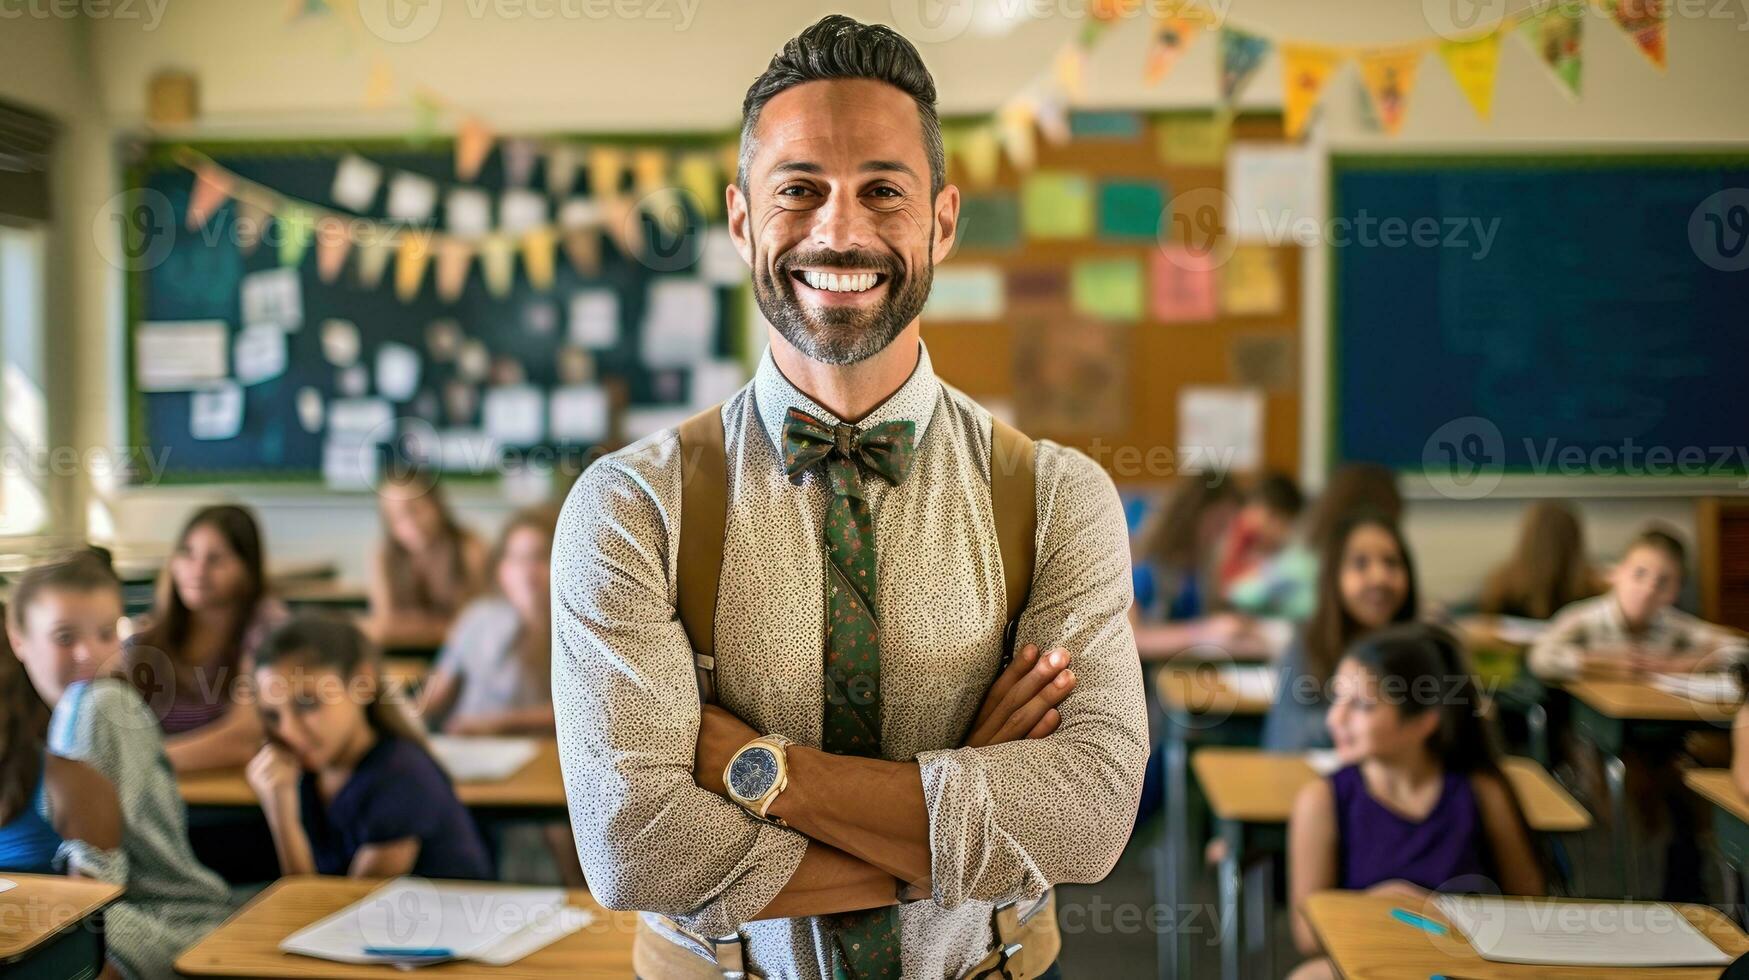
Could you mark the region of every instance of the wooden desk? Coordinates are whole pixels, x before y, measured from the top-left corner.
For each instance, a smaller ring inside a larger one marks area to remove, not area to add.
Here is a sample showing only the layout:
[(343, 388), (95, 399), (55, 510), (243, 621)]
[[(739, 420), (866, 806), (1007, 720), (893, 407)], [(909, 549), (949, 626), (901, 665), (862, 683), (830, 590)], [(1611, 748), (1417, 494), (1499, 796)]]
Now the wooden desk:
[(1561, 685), (1571, 697), (1571, 723), (1576, 734), (1601, 754), (1610, 808), (1613, 863), (1619, 894), (1631, 897), (1639, 893), (1637, 876), (1630, 874), (1627, 853), (1626, 773), (1621, 754), (1628, 741), (1661, 733), (1730, 725), (1737, 706), (1691, 700), (1657, 690), (1642, 682), (1578, 680)]
[[(538, 754), (517, 773), (502, 781), (458, 783), (456, 789), (459, 800), (473, 811), (489, 811), (493, 815), (525, 818), (546, 817), (563, 819), (566, 811), (566, 799), (556, 740), (543, 740)], [(258, 800), (246, 782), (241, 767), (181, 774), (177, 779), (185, 802), (192, 808), (257, 808)]]
[(368, 591), (365, 585), (333, 579), (305, 579), (279, 584), (275, 590), (275, 595), (291, 607), (312, 607), (335, 610), (363, 610), (368, 608)]
[[(409, 975), (391, 966), (345, 964), (279, 952), (278, 944), (291, 934), (359, 900), (382, 885), (382, 881), (317, 876), (297, 876), (280, 879), (174, 962), (178, 972), (195, 976), (298, 978), (334, 978), (338, 980), (385, 980)], [(568, 903), (589, 909), (596, 917), (588, 926), (509, 966), (498, 968), (463, 962), (421, 967), (417, 975), (486, 977), (495, 980), (545, 980), (549, 978), (626, 978), (632, 976), (632, 945), (637, 913), (605, 910), (585, 891), (570, 891)]]
[[(1455, 928), (1442, 938), (1423, 933), (1392, 918), (1389, 912), (1403, 904), (1400, 898), (1330, 890), (1310, 896), (1303, 911), (1341, 975), (1352, 979), (1444, 976), (1480, 980), (1667, 980), (1718, 980), (1720, 967), (1649, 969), (1566, 967), (1497, 963), (1482, 959)], [(1735, 956), (1749, 951), (1749, 938), (1722, 913), (1702, 905), (1677, 905), (1684, 916), (1727, 953)], [(1450, 926), (1448, 921), (1431, 902), (1409, 910)], [(1559, 903), (1559, 899), (1525, 899), (1541, 903)]]
[(88, 879), (4, 872), (0, 877), (15, 882), (15, 887), (0, 894), (0, 974), (71, 976), (101, 968), (101, 929), (80, 927), (87, 919), (123, 895), (122, 887)]
[(1744, 872), (1749, 869), (1749, 800), (1745, 800), (1737, 788), (1728, 769), (1693, 769), (1683, 773), (1684, 783), (1711, 805), (1715, 844), (1722, 859), (1742, 878)]
[[(1225, 944), (1243, 933), (1243, 920), (1250, 917), (1262, 923), (1263, 949), (1273, 950), (1273, 857), (1285, 848), (1285, 827), (1300, 789), (1320, 777), (1302, 755), (1263, 752), (1254, 749), (1209, 747), (1196, 751), (1191, 762), (1195, 775), (1215, 817), (1218, 832), (1226, 845), (1219, 876), (1223, 923), (1233, 922), (1231, 937), (1222, 929), (1224, 971), (1229, 977), (1241, 974), (1240, 951)], [(1541, 833), (1574, 833), (1590, 827), (1590, 815), (1533, 759), (1508, 756), (1501, 765), (1523, 808), (1527, 823)], [(1245, 915), (1244, 860), (1258, 858), (1265, 868), (1259, 876), (1256, 915)]]

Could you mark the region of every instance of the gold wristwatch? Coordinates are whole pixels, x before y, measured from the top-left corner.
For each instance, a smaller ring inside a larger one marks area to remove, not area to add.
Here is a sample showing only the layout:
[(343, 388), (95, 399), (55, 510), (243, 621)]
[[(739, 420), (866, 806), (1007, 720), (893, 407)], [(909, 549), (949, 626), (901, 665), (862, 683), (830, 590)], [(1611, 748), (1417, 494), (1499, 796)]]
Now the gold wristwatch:
[(788, 778), (786, 749), (793, 741), (781, 735), (768, 734), (748, 742), (733, 755), (724, 770), (723, 781), (730, 798), (759, 818), (780, 826), (787, 826), (780, 818), (769, 816), (767, 812), (770, 805), (787, 786)]

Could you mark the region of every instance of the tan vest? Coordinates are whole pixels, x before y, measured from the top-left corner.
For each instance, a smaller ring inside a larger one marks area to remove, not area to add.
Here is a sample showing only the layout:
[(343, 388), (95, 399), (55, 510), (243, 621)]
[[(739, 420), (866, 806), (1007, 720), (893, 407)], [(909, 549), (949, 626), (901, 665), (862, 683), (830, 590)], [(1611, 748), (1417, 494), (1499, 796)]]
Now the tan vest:
[[(701, 701), (715, 702), (714, 626), (727, 521), (727, 480), (725, 439), (720, 404), (690, 417), (679, 426), (682, 479), (681, 529), (678, 545), (677, 610), (694, 651)], [(1004, 576), (1006, 620), (1003, 644), (1003, 666), (1012, 657), (1015, 626), (1028, 596), (1035, 554), (1036, 518), (1035, 443), (1012, 426), (992, 418), (990, 485), (992, 511)], [(1053, 898), (1048, 892), (1043, 903), (1023, 911), (1012, 904), (996, 908), (992, 918), (992, 952), (966, 976), (1030, 980), (1054, 964), (1060, 945)], [(634, 948), (634, 968), (642, 978), (756, 978), (745, 963), (744, 946), (739, 935), (715, 940), (687, 935), (702, 948), (715, 951), (712, 961), (649, 928), (641, 921)], [(671, 920), (664, 922), (677, 933), (686, 933)]]

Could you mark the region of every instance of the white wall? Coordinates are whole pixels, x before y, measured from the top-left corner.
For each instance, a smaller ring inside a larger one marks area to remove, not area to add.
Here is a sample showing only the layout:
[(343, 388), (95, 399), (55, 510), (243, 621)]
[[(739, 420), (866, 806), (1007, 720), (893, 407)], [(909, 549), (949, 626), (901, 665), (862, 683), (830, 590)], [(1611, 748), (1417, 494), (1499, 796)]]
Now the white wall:
[[(79, 30), (60, 22), (4, 22), (0, 32), (0, 93), (32, 92), (51, 110), (119, 131), (139, 128), (147, 79), (164, 67), (191, 71), (200, 79), (203, 120), (189, 135), (300, 135), (404, 130), (412, 121), (405, 95), (419, 84), (474, 110), (506, 131), (726, 129), (735, 125), (745, 87), (785, 38), (829, 9), (904, 26), (917, 23), (913, 0), (866, 0), (839, 4), (723, 0), (629, 0), (625, 9), (692, 13), (683, 30), (677, 17), (535, 17), (565, 0), (446, 0), (430, 34), (410, 43), (390, 43), (333, 15), (285, 23), (283, 2), (163, 1), (160, 20), (94, 19)], [(1737, 94), (1749, 89), (1749, 35), (1743, 10), (1722, 11), (1727, 20), (1688, 15), (1721, 10), (1716, 4), (1680, 4), (1671, 26), (1669, 71), (1660, 75), (1598, 14), (1586, 19), (1585, 100), (1570, 104), (1523, 46), (1509, 41), (1502, 52), (1495, 119), (1480, 124), (1436, 59), (1423, 61), (1403, 132), (1392, 141), (1361, 129), (1352, 67), (1334, 80), (1312, 140), (1317, 148), (1522, 150), (1600, 144), (1686, 144), (1749, 140), (1749, 122)], [(120, 432), (119, 313), (112, 275), (83, 236), (102, 194), (89, 175), (109, 168), (96, 127), (81, 136), (80, 194), (65, 230), (69, 269), (57, 292), (80, 343), (68, 371), (76, 376), (64, 401), (86, 443)], [(275, 554), (284, 558), (340, 556), (353, 575), (362, 574), (362, 543), (375, 529), (369, 498), (235, 488), (192, 490), (162, 488), (126, 493), (115, 500), (115, 527), (124, 538), (165, 541), (189, 506), (222, 493), (259, 507)], [(994, 0), (1045, 12), (998, 39), (972, 32), (918, 44), (935, 74), (946, 114), (989, 110), (1045, 70), (1051, 52), (1080, 25), (1081, 0)], [(1416, 501), (1409, 524), (1432, 596), (1459, 595), (1508, 547), (1521, 501), (1493, 497), (1485, 502)], [(1297, 0), (1246, 0), (1219, 5), (1230, 24), (1312, 41), (1379, 43), (1430, 37), (1425, 4), (1380, 0), (1310, 5)], [(1203, 106), (1214, 98), (1214, 44), (1199, 41), (1164, 84), (1150, 90), (1139, 77), (1149, 32), (1139, 17), (1107, 34), (1087, 70), (1085, 104), (1124, 107)], [(1691, 502), (1681, 498), (1584, 500), (1594, 551), (1609, 554), (1647, 517), (1665, 519), (1692, 533)], [(1307, 255), (1303, 351), (1324, 350), (1326, 256), (1316, 248)], [(1323, 365), (1312, 357), (1305, 366), (1307, 467), (1322, 459)], [(394, 108), (366, 109), (360, 100), (374, 62), (391, 66), (402, 96)], [(485, 495), (461, 494), (463, 514), (490, 531), (505, 508)], [(1246, 95), (1248, 105), (1273, 105), (1280, 84), (1279, 63), (1271, 59)], [(361, 0), (362, 11), (382, 9), (383, 0)]]

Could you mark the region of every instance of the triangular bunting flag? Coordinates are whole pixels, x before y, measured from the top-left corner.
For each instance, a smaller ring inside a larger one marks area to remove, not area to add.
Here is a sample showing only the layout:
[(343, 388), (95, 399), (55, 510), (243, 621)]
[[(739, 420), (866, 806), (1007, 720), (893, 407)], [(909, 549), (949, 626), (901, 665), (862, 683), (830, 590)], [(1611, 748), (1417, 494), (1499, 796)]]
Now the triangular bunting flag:
[(503, 161), (506, 185), (513, 188), (523, 188), (529, 185), (538, 156), (538, 148), (532, 140), (524, 138), (505, 140), (501, 145), (501, 153)]
[(640, 196), (654, 193), (668, 184), (669, 156), (667, 150), (657, 147), (645, 147), (634, 151), (631, 164), (635, 191)]
[(1045, 140), (1054, 146), (1066, 145), (1071, 140), (1071, 133), (1067, 107), (1061, 99), (1049, 94), (1040, 96), (1034, 103), (1038, 128)]
[(508, 295), (512, 285), (514, 266), (514, 254), (511, 240), (501, 235), (489, 235), (481, 241), (479, 254), (483, 277), (489, 292), (496, 298), (502, 298)]
[(1203, 27), (1202, 18), (1172, 15), (1159, 17), (1155, 22), (1145, 68), (1145, 80), (1150, 85), (1159, 83), (1172, 69), (1194, 40)]
[(549, 194), (560, 197), (568, 195), (572, 189), (579, 160), (577, 149), (570, 143), (557, 143), (548, 147), (546, 154), (546, 174)]
[(621, 148), (610, 146), (591, 146), (588, 156), (589, 184), (592, 194), (599, 198), (611, 197), (619, 193), (625, 167), (625, 153)]
[(595, 226), (564, 230), (560, 239), (568, 260), (577, 272), (586, 277), (593, 277), (599, 275), (601, 266), (601, 230)]
[(380, 284), (391, 254), (393, 241), (381, 227), (374, 227), (369, 237), (357, 244), (358, 261), (357, 265), (358, 279), (361, 286), (368, 289), (374, 289)]
[(1053, 72), (1057, 85), (1073, 100), (1079, 100), (1083, 95), (1084, 62), (1085, 54), (1080, 46), (1073, 44), (1067, 44), (1057, 54), (1053, 63)]
[(276, 215), (280, 235), (279, 254), (280, 265), (289, 267), (296, 266), (301, 262), (313, 231), (314, 217), (306, 208), (295, 205), (288, 205)]
[(482, 121), (469, 116), (462, 121), (455, 139), (455, 171), (459, 180), (471, 182), (475, 180), (484, 162), (490, 153), (494, 140), (494, 134)]
[(1232, 28), (1222, 30), (1220, 37), (1220, 96), (1223, 103), (1230, 104), (1241, 94), (1246, 85), (1256, 73), (1269, 51), (1271, 44), (1268, 39)]
[(1020, 171), (1031, 170), (1036, 160), (1036, 147), (1033, 121), (1035, 117), (1035, 109), (1026, 99), (1014, 99), (999, 109), (997, 121), (1002, 145), (1013, 166)]
[(1612, 19), (1630, 38), (1641, 52), (1661, 71), (1666, 67), (1667, 24), (1670, 11), (1669, 0), (1606, 0), (1606, 6)]
[(229, 199), (234, 187), (234, 176), (227, 171), (211, 165), (203, 165), (196, 173), (194, 184), (191, 190), (186, 215), (186, 228), (191, 231), (197, 231), (204, 227), (213, 214)]
[(676, 168), (677, 182), (694, 200), (707, 222), (715, 221), (722, 213), (724, 205), (724, 185), (718, 181), (716, 163), (709, 155), (702, 153), (687, 153), (679, 161)]
[(1321, 97), (1326, 84), (1343, 60), (1343, 54), (1335, 49), (1299, 44), (1282, 44), (1281, 49), (1282, 57), (1284, 130), (1288, 138), (1297, 139), (1304, 130)]
[(1529, 17), (1518, 25), (1520, 36), (1560, 83), (1570, 98), (1579, 97), (1582, 72), (1582, 36), (1583, 10), (1570, 12), (1563, 6), (1556, 6)]
[(644, 255), (646, 240), (642, 212), (635, 208), (633, 201), (627, 195), (616, 195), (600, 201), (604, 228), (622, 254), (634, 258)]
[(435, 274), (437, 294), (442, 301), (452, 303), (459, 299), (464, 289), (474, 252), (473, 246), (464, 240), (446, 236), (438, 242)]
[(422, 148), (430, 141), (436, 131), (439, 106), (427, 96), (420, 94), (414, 97), (414, 122), (413, 129), (409, 137), (409, 143), (416, 148)]
[(1394, 134), (1399, 131), (1404, 117), (1408, 99), (1415, 82), (1418, 65), (1424, 54), (1423, 48), (1393, 49), (1365, 52), (1360, 57), (1360, 69), (1364, 87), (1369, 97), (1380, 128), (1387, 134)]
[(334, 283), (339, 276), (352, 243), (345, 222), (337, 216), (325, 215), (317, 221), (315, 230), (317, 271), (322, 283)]
[(387, 62), (380, 60), (374, 61), (367, 79), (363, 98), (364, 106), (371, 109), (385, 108), (392, 102), (394, 94), (394, 74)]
[(238, 199), (235, 223), (235, 236), (240, 252), (245, 256), (251, 256), (259, 245), (271, 216), (261, 207), (245, 199)]
[(554, 275), (554, 249), (557, 241), (550, 228), (540, 228), (527, 233), (522, 237), (521, 248), (525, 271), (532, 286), (540, 290), (551, 289)]
[(395, 271), (395, 289), (397, 297), (404, 303), (412, 301), (419, 293), (431, 250), (431, 233), (415, 231), (402, 235), (398, 242), (399, 247)]
[(1456, 84), (1463, 93), (1480, 119), (1485, 121), (1490, 119), (1499, 58), (1500, 34), (1493, 33), (1472, 40), (1464, 41), (1446, 41), (1440, 45), (1440, 54)]

